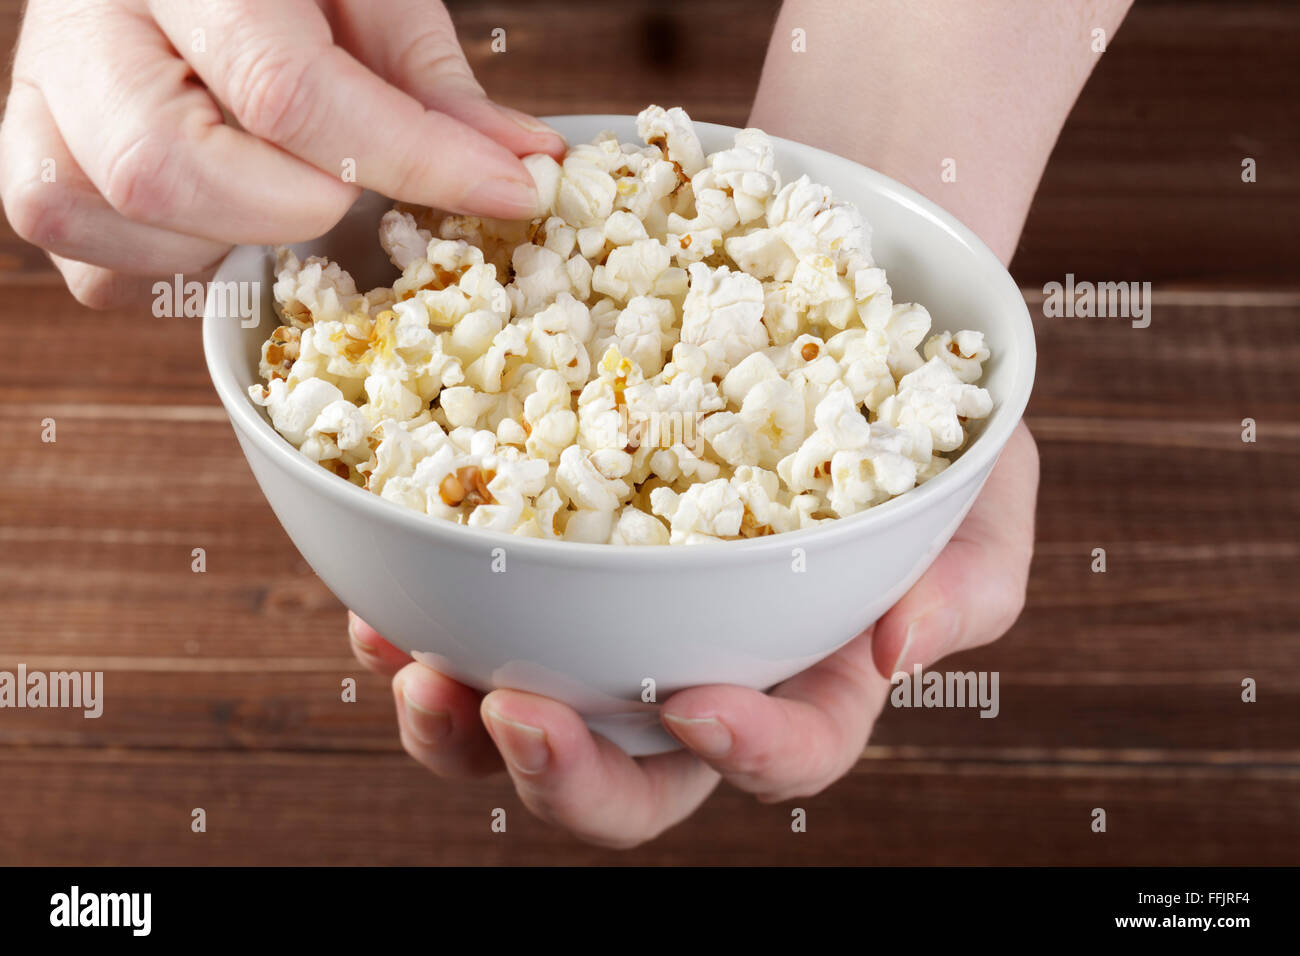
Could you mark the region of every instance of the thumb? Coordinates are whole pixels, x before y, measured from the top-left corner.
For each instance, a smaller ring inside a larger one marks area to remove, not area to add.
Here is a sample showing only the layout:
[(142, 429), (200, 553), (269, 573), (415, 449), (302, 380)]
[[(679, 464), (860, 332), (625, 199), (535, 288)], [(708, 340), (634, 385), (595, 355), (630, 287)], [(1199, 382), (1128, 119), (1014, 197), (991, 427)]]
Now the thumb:
[(560, 157), (566, 147), (563, 136), (539, 120), (515, 109), (493, 103), (475, 78), (464, 55), (453, 24), (442, 3), (419, 0), (344, 0), (337, 4), (337, 42), (388, 82), (405, 91), (427, 108), (455, 118), (521, 156), (541, 152)]
[(874, 664), (883, 677), (911, 670), (916, 663), (924, 667), (952, 653), (989, 643), (1001, 636), (1018, 617), (1024, 601), (1024, 574), (1008, 567), (1002, 555), (994, 549), (955, 539), (906, 595), (877, 622), (872, 640)]
[(1032, 437), (1023, 423), (1015, 430), (974, 505), (947, 547), (905, 596), (877, 622), (872, 640), (873, 660), (878, 671), (886, 678), (919, 664), (924, 667), (951, 653), (993, 642), (1010, 628), (1023, 608), (1034, 537), (1033, 522), (1038, 480), (1038, 456)]

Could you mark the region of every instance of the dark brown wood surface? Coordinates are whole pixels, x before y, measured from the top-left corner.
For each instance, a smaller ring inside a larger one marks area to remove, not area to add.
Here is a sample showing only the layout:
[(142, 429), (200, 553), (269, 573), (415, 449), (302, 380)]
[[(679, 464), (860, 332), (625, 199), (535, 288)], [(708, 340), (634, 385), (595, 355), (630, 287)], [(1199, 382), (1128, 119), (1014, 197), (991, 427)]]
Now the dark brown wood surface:
[[(1300, 863), (1300, 385), (1300, 287), (1296, 274), (1300, 157), (1300, 10), (1284, 3), (1139, 4), (1111, 46), (1061, 137), (1012, 269), (1039, 317), (1042, 283), (1071, 272), (1082, 278), (1151, 281), (1157, 290), (1149, 329), (1114, 320), (1037, 318), (1041, 370), (1029, 417), (1044, 459), (1037, 548), (1026, 614), (1000, 643), (953, 659), (952, 666), (1001, 672), (1001, 714), (995, 721), (956, 711), (888, 711), (853, 774), (807, 801), (808, 833), (790, 833), (790, 804), (766, 806), (722, 788), (690, 822), (631, 854), (591, 849), (531, 819), (503, 780), (451, 785), (432, 779), (399, 751), (387, 683), (362, 673), (348, 655), (341, 608), (294, 551), (258, 492), (205, 375), (196, 320), (88, 312), (71, 301), (39, 252), (0, 231), (0, 668), (104, 670), (108, 703), (99, 721), (62, 711), (0, 710), (0, 864), (545, 863)], [(634, 111), (647, 102), (680, 103), (701, 119), (743, 123), (775, 4), (497, 2), (452, 7), (484, 85), (505, 102), (540, 113)], [(13, 43), (18, 3), (0, 1), (0, 43)], [(508, 53), (487, 50), (493, 27), (507, 28)], [(340, 681), (358, 678), (359, 702), (340, 702)], [(41, 419), (57, 419), (58, 443), (40, 442)], [(1258, 160), (1259, 182), (1240, 182), (1244, 156)], [(208, 811), (208, 833), (190, 832), (192, 808)], [(1108, 832), (1090, 832), (1092, 808), (1108, 810)], [(1258, 680), (1258, 703), (1240, 701), (1243, 678)], [(207, 573), (190, 572), (193, 547), (207, 549)], [(490, 832), (495, 807), (508, 810), (508, 833)], [(1092, 549), (1106, 548), (1108, 572), (1091, 572)], [(1240, 441), (1245, 417), (1258, 421), (1258, 442)]]

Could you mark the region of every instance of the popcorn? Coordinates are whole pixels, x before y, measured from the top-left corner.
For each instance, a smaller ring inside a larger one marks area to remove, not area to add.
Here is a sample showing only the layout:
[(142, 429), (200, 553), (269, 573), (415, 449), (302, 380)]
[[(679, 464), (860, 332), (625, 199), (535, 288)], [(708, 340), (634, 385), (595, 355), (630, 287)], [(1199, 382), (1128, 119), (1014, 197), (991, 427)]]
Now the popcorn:
[(668, 160), (677, 164), (686, 177), (692, 177), (705, 166), (705, 156), (689, 117), (679, 106), (666, 110), (656, 106), (649, 106), (637, 116), (637, 134), (649, 145), (658, 146)]
[(639, 150), (624, 146), (623, 166), (617, 171), (615, 209), (626, 211), (643, 222), (647, 231), (661, 232), (666, 211), (662, 206), (683, 184), (684, 177), (675, 164), (666, 159), (655, 146)]
[(587, 307), (568, 293), (562, 293), (554, 302), (534, 316), (528, 338), (529, 346), (527, 354), (529, 361), (541, 367), (556, 369), (572, 388), (581, 388), (588, 379), (590, 371), (590, 357), (585, 345), (594, 330)]
[(614, 515), (612, 511), (580, 509), (569, 516), (564, 529), (564, 540), (585, 543), (607, 543), (611, 538), (614, 526)]
[(916, 484), (918, 464), (929, 462), (930, 450), (927, 431), (903, 431), (882, 425), (869, 424), (846, 386), (838, 384), (831, 388), (816, 410), (816, 430), (796, 451), (778, 464), (778, 472), (793, 492), (816, 491), (824, 495), (833, 513), (842, 518), (908, 490)]
[(453, 325), (456, 317), (474, 308), (492, 308), (499, 311), (506, 304), (495, 278), (496, 267), (486, 264), (482, 250), (462, 240), (432, 239), (422, 256), (411, 259), (404, 268), (403, 274), (393, 285), (393, 296), (399, 301), (419, 296), (430, 312), (432, 321), (441, 326)]
[(466, 382), (480, 390), (490, 392), (500, 392), (506, 385), (506, 377), (509, 372), (517, 370), (528, 353), (531, 319), (522, 322), (506, 325), (494, 336), (490, 345), (483, 355), (472, 364), (465, 374)]
[(963, 420), (984, 418), (992, 411), (992, 399), (987, 391), (975, 385), (963, 383), (949, 365), (940, 357), (931, 359), (899, 380), (897, 393), (883, 401), (878, 410), (879, 420), (896, 427), (916, 424), (924, 426), (930, 433), (935, 451), (954, 451), (964, 443)]
[(561, 455), (556, 474), (556, 485), (565, 496), (580, 510), (611, 512), (617, 509), (621, 500), (629, 492), (626, 484), (618, 479), (610, 479), (602, 475), (583, 451), (575, 445), (570, 445)]
[(467, 366), (483, 356), (490, 347), (497, 334), (503, 330), (505, 322), (501, 316), (489, 310), (476, 310), (465, 314), (459, 319), (447, 335), (441, 339), (440, 343), (446, 354), (458, 360), (462, 366)]
[(800, 262), (776, 229), (760, 229), (728, 237), (724, 242), (725, 252), (741, 270), (760, 279), (770, 279), (788, 283)]
[(870, 265), (870, 229), (856, 208), (848, 204), (833, 201), (830, 190), (824, 186), (812, 183), (806, 175), (780, 188), (767, 206), (766, 219), (768, 226), (776, 228), (795, 256), (801, 260), (818, 255), (829, 255), (835, 260), (838, 271), (847, 276)]
[(835, 335), (824, 345), (825, 353), (838, 361), (841, 381), (848, 386), (855, 400), (866, 405), (868, 409), (875, 410), (883, 400), (895, 392), (895, 383), (889, 362), (894, 347), (883, 330), (852, 328)]
[(722, 390), (730, 405), (739, 407), (739, 413), (723, 412), (703, 420), (702, 433), (721, 459), (736, 468), (750, 463), (773, 469), (777, 462), (797, 448), (807, 431), (804, 398), (796, 382), (782, 377), (764, 353), (756, 351), (729, 372), (722, 382)]
[(269, 380), (273, 378), (287, 378), (289, 372), (301, 353), (301, 344), (302, 330), (292, 326), (281, 326), (274, 331), (271, 336), (262, 346), (259, 364), (259, 373), (262, 378)]
[(740, 466), (747, 462), (756, 461), (759, 455), (759, 444), (756, 436), (738, 414), (729, 412), (721, 412), (705, 419), (701, 426), (701, 432), (716, 456), (731, 466)]
[(627, 245), (638, 240), (650, 239), (642, 219), (627, 211), (616, 211), (610, 215), (604, 225), (602, 236), (603, 241), (618, 246)]
[(676, 311), (669, 301), (649, 296), (635, 296), (618, 315), (613, 331), (614, 341), (620, 351), (637, 363), (643, 375), (653, 376), (662, 371), (667, 353), (676, 342)]
[(752, 352), (769, 345), (768, 331), (763, 324), (763, 292), (761, 282), (742, 272), (734, 272), (724, 265), (714, 270), (702, 263), (693, 263), (689, 269), (690, 285), (682, 311), (681, 341), (700, 346), (708, 357), (710, 374), (716, 376)]
[(703, 188), (717, 188), (730, 198), (740, 223), (748, 223), (764, 216), (769, 200), (780, 187), (780, 178), (775, 168), (775, 158), (771, 142), (761, 130), (751, 128), (743, 130), (736, 135), (734, 148), (715, 153), (709, 157), (707, 170), (694, 178), (692, 185), (698, 197)]
[(340, 459), (349, 464), (357, 464), (367, 459), (370, 451), (367, 441), (371, 428), (369, 421), (355, 405), (340, 398), (324, 407), (307, 431), (300, 449), (304, 455), (317, 461)]
[[(486, 263), (493, 265), (497, 275), (504, 276), (508, 273), (512, 251), (518, 244), (529, 241), (529, 234), (533, 227), (531, 223), (460, 215), (446, 215), (436, 226), (437, 236), (442, 239), (463, 241), (480, 250)], [(432, 216), (432, 210), (424, 210), (425, 216)], [(554, 163), (549, 157), (540, 157)], [(527, 157), (525, 163), (532, 159), (537, 157)]]
[[(410, 479), (391, 478), (385, 486), (384, 496), (404, 492), (423, 498), (423, 507), (418, 509), (435, 516), (466, 523), (481, 506), (499, 504), (491, 488), (499, 472), (511, 459), (498, 454), (495, 437), (491, 432), (469, 428), (458, 428), (448, 433), (446, 442), (418, 463)], [(541, 474), (534, 473), (527, 476), (535, 493), (540, 491), (545, 477), (545, 463), (532, 463), (534, 467), (541, 465)]]
[(665, 245), (657, 240), (648, 238), (635, 240), (629, 244), (612, 249), (604, 263), (593, 268), (592, 290), (624, 303), (633, 297), (649, 295), (655, 292), (661, 278), (669, 271), (668, 282), (677, 278), (671, 267), (671, 253)]
[[(740, 530), (742, 537), (754, 537), (800, 529), (818, 521), (811, 515), (821, 504), (816, 495), (793, 495), (782, 490), (780, 477), (774, 472), (747, 465), (737, 468), (731, 482), (744, 507)], [(787, 504), (781, 501), (788, 498)]]
[(698, 230), (712, 232), (719, 237), (737, 226), (741, 219), (731, 198), (723, 189), (710, 187), (701, 182), (693, 184), (695, 216), (689, 219), (675, 213), (669, 213), (667, 220), (667, 227), (670, 233), (678, 235)]
[(680, 234), (670, 233), (667, 237), (666, 243), (674, 260), (680, 265), (685, 266), (717, 255), (724, 242), (722, 228), (713, 226), (694, 227), (687, 222), (683, 227), (689, 230)]
[(432, 238), (432, 232), (419, 227), (414, 216), (409, 213), (394, 209), (389, 211), (381, 218), (379, 236), (381, 246), (398, 269), (405, 270), (412, 261), (423, 257)]
[(663, 516), (670, 524), (670, 544), (699, 543), (738, 535), (744, 514), (744, 504), (736, 490), (726, 479), (719, 478), (711, 481), (696, 483), (680, 494), (667, 487), (656, 488), (650, 495), (654, 513)]
[(327, 406), (344, 398), (336, 386), (322, 379), (315, 378), (303, 381), (291, 389), (285, 381), (277, 379), (270, 381), (266, 395), (258, 394), (259, 386), (253, 386), (249, 392), (254, 402), (268, 409), (273, 427), (295, 446), (301, 447), (307, 437), (307, 432)]
[(425, 406), (419, 395), (401, 381), (390, 375), (373, 374), (366, 377), (363, 385), (367, 402), (360, 409), (376, 424), (382, 420), (390, 418), (402, 421), (410, 420), (420, 413)]
[(578, 228), (602, 225), (613, 210), (617, 187), (609, 167), (609, 159), (605, 151), (594, 145), (583, 144), (572, 148), (564, 159), (553, 205), (555, 214), (571, 225)]
[(497, 393), (481, 392), (469, 386), (456, 386), (442, 390), (439, 403), (442, 417), (451, 428), (469, 427), (474, 428), (489, 424), (491, 418), (500, 418), (499, 411), (510, 396)]
[(512, 257), (512, 264), (515, 274), (513, 281), (505, 288), (516, 315), (529, 315), (550, 304), (560, 293), (572, 291), (573, 282), (566, 268), (566, 260), (554, 251), (543, 246), (525, 244), (516, 248)]
[(702, 544), (796, 531), (860, 512), (938, 476), (967, 440), (967, 423), (990, 415), (993, 398), (978, 385), (991, 352), (980, 331), (931, 331), (931, 316), (921, 304), (895, 303), (885, 272), (871, 260), (870, 229), (857, 210), (805, 176), (782, 184), (771, 140), (761, 130), (740, 130), (731, 145), (707, 156), (685, 112), (651, 106), (636, 121), (642, 144), (622, 144), (608, 132), (569, 150), (562, 163), (542, 154), (522, 159), (537, 187), (542, 215), (524, 222), (445, 214), (400, 203), (380, 219), (379, 243), (401, 275), (390, 286), (363, 292), (338, 264), (278, 250), (274, 296), (282, 322), (260, 349), (259, 383), (248, 391), (278, 431), (309, 459), (369, 492), (435, 519), (535, 538), (632, 546)]
[(367, 488), (376, 493), (382, 493), (387, 482), (394, 478), (410, 478), (419, 462), (433, 453), (447, 441), (446, 434), (435, 421), (411, 429), (393, 420), (385, 420), (372, 430), (371, 437), (378, 436), (378, 442), (371, 460), (357, 469), (367, 476)]
[(523, 401), (523, 420), (525, 424), (527, 453), (532, 457), (549, 462), (556, 462), (564, 450), (573, 445), (577, 433), (578, 419), (571, 406), (572, 400), (570, 389), (564, 378), (554, 370), (546, 369), (539, 374), (534, 391)]
[(639, 367), (620, 353), (616, 346), (611, 346), (604, 351), (597, 367), (597, 377), (585, 385), (578, 397), (579, 432), (578, 446), (591, 451), (613, 447), (624, 447), (627, 443), (626, 426), (629, 414), (627, 396), (628, 385), (634, 388), (645, 381)]
[(564, 506), (563, 498), (555, 487), (549, 487), (535, 498), (533, 509), (533, 514), (530, 518), (525, 511), (525, 520), (514, 533), (552, 539), (560, 537), (556, 522)]
[(669, 531), (657, 518), (631, 505), (627, 505), (620, 513), (609, 539), (609, 543), (624, 545), (665, 545), (670, 543)]
[(338, 265), (314, 256), (302, 264), (288, 248), (280, 248), (276, 255), (276, 281), (273, 287), (273, 295), (276, 303), (287, 322), (301, 329), (319, 320), (338, 320), (358, 308), (363, 298), (357, 291), (352, 277)]
[(913, 371), (923, 363), (916, 351), (930, 328), (931, 322), (928, 311), (918, 304), (910, 303), (893, 307), (884, 327), (890, 342), (888, 363), (892, 373), (900, 378)]
[(945, 331), (933, 336), (926, 341), (923, 352), (926, 359), (941, 358), (953, 371), (956, 376), (962, 383), (971, 384), (979, 380), (982, 374), (982, 364), (990, 358), (990, 353), (984, 342), (983, 333), (968, 330), (953, 334)]
[[(500, 455), (489, 457), (480, 467), (480, 477), (485, 479), (487, 499), (479, 504), (469, 513), (466, 523), (472, 527), (478, 527), (513, 534), (522, 522), (536, 519), (534, 514), (525, 515), (526, 510), (531, 511), (529, 500), (542, 491), (549, 470), (545, 462), (529, 458), (516, 458), (503, 451)], [(458, 473), (457, 481), (461, 486), (474, 485), (475, 481), (463, 482)]]
[(795, 385), (785, 379), (778, 378), (761, 381), (747, 393), (739, 414), (740, 421), (755, 438), (758, 455), (747, 460), (766, 468), (774, 468), (778, 461), (795, 450), (804, 439), (806, 422), (803, 403)]

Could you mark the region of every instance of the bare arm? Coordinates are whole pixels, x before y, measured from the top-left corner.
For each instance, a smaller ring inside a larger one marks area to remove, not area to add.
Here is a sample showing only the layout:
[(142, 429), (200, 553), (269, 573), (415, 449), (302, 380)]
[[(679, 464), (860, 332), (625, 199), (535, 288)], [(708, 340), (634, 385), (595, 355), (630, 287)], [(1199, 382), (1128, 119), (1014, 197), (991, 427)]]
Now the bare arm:
[[(978, 233), (1005, 263), (1010, 260), (1044, 166), (1073, 103), (1097, 60), (1093, 30), (1101, 29), (1109, 42), (1132, 0), (1001, 0), (993, 4), (964, 0), (876, 0), (848, 3), (825, 0), (788, 0), (776, 21), (750, 125), (852, 158), (906, 184), (939, 203)], [(945, 183), (940, 176), (946, 160), (953, 160), (957, 180)], [(806, 52), (794, 52), (794, 30), (803, 30)]]

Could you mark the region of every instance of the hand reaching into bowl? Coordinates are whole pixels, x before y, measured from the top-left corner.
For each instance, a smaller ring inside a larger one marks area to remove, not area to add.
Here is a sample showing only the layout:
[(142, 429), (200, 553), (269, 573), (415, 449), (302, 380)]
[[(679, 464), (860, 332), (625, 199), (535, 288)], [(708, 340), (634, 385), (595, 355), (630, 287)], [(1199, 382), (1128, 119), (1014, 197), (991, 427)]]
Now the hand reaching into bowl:
[(538, 120), (488, 101), (467, 65), (444, 7), (426, 0), (238, 0), (175, 2), (164, 0), (31, 0), (24, 17), (0, 139), (0, 192), (9, 221), (20, 236), (47, 251), (78, 301), (97, 308), (120, 304), (145, 294), (159, 275), (202, 272), (219, 261), (234, 243), (292, 243), (322, 234), (337, 222), (366, 187), (396, 199), (483, 215), (526, 219), (537, 206), (535, 186), (517, 156), (564, 151), (562, 139)]

